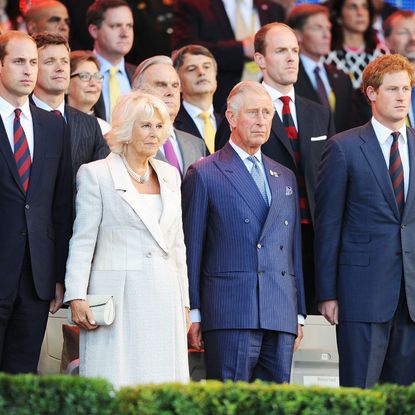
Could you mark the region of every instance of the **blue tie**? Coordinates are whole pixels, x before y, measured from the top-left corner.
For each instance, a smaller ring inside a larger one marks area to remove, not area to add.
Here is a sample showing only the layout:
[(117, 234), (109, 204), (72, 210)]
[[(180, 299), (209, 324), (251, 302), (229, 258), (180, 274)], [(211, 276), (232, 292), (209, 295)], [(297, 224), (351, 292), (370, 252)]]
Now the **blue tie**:
[(251, 171), (251, 175), (257, 186), (267, 206), (269, 205), (266, 189), (265, 179), (260, 168), (259, 163), (256, 157), (254, 156), (247, 157), (253, 164)]

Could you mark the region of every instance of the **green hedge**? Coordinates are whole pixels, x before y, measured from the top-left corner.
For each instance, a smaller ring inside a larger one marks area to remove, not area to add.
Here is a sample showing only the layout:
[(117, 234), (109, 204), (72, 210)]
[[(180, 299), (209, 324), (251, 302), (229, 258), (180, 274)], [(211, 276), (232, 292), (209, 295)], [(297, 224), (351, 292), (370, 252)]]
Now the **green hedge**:
[(252, 384), (240, 383), (222, 383), (218, 382), (194, 383), (187, 385), (172, 384), (141, 386), (125, 388), (117, 391), (105, 380), (63, 376), (43, 376), (21, 375), (15, 376), (0, 374), (0, 414), (15, 415), (193, 415), (343, 415), (415, 415), (415, 386), (405, 387), (390, 385), (379, 386), (371, 390), (344, 388), (338, 389), (257, 383)]

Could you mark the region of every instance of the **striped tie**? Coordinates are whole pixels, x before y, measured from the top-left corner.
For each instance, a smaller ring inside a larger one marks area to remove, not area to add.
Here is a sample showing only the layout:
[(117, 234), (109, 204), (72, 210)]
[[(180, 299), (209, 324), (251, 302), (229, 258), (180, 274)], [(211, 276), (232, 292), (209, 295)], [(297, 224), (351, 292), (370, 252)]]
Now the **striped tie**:
[(290, 140), (292, 146), (297, 169), (297, 177), (299, 193), (300, 211), (302, 224), (311, 224), (311, 216), (305, 188), (304, 176), (301, 165), (300, 148), (297, 129), (296, 129), (289, 106), (290, 98), (289, 96), (281, 96), (280, 99), (283, 103), (282, 116), (282, 120), (286, 134)]
[(400, 134), (399, 132), (392, 132), (393, 142), (390, 150), (390, 154), (389, 171), (396, 200), (401, 217), (402, 217), (404, 206), (404, 176), (403, 167), (400, 155), (398, 141)]
[(21, 109), (17, 108), (13, 111), (15, 112), (15, 116), (13, 124), (14, 150), (14, 155), (22, 185), (25, 192), (27, 191), (29, 183), (31, 166), (31, 159), (27, 140), (23, 129), (20, 122)]

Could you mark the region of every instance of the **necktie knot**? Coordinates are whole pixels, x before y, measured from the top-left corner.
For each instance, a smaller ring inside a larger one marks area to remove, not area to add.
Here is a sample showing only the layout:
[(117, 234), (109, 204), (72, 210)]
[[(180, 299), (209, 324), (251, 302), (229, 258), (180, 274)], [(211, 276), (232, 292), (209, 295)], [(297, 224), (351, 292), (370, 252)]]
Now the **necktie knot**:
[(279, 99), (282, 101), (284, 106), (289, 105), (290, 99), (290, 97), (288, 96), (281, 96)]
[(62, 116), (61, 111), (54, 109), (55, 110), (51, 110), (50, 112), (57, 116), (61, 116), (61, 114)]
[(253, 163), (254, 166), (256, 166), (258, 162), (257, 158), (254, 156), (249, 156), (248, 159), (249, 160)]
[(18, 119), (19, 119), (22, 111), (20, 108), (16, 108), (14, 111), (15, 115), (15, 118)]
[(109, 71), (111, 77), (115, 76), (118, 72), (118, 67), (114, 66), (115, 67), (111, 67)]
[(206, 120), (210, 119), (210, 115), (209, 112), (205, 111), (203, 112), (202, 112), (197, 116), (204, 121), (208, 121)]
[(318, 66), (316, 66), (314, 70), (314, 72), (318, 77), (320, 72), (320, 67)]
[(397, 142), (399, 138), (400, 134), (400, 132), (398, 131), (396, 131), (391, 134), (393, 138), (393, 143)]

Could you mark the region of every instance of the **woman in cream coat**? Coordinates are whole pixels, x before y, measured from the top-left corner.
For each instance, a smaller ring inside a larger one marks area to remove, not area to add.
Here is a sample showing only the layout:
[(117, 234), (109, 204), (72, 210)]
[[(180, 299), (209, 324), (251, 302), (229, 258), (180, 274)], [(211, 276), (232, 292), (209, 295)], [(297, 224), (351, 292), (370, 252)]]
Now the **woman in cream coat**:
[[(110, 145), (113, 151), (106, 159), (83, 165), (77, 175), (76, 217), (67, 265), (65, 302), (70, 302), (74, 322), (81, 327), (80, 350), (80, 374), (86, 376), (100, 376), (108, 379), (116, 386), (177, 381), (187, 383), (189, 376), (186, 333), (189, 326), (188, 310), (189, 304), (185, 248), (183, 237), (180, 194), (180, 178), (176, 169), (164, 162), (152, 158), (168, 135), (171, 127), (167, 109), (159, 99), (134, 91), (120, 99), (113, 113), (113, 128), (110, 133)], [(114, 323), (110, 326), (97, 327), (85, 299), (87, 294), (113, 294), (116, 306)]]

